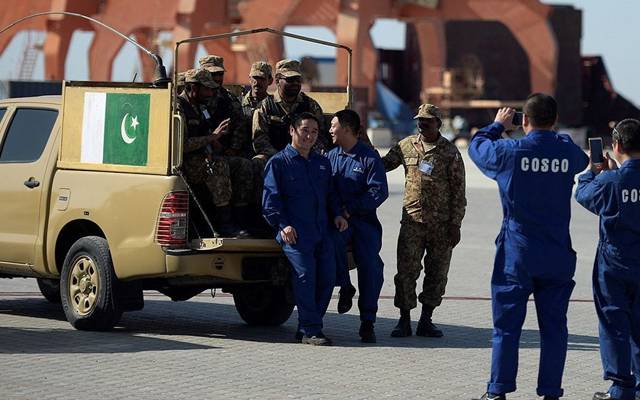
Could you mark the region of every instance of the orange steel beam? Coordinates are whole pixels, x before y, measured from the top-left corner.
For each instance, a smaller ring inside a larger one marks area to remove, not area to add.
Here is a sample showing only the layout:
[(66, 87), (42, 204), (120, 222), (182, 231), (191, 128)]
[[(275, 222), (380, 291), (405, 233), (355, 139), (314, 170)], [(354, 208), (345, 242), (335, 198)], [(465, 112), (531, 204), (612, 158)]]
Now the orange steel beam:
[[(25, 16), (41, 12), (49, 11), (51, 6), (51, 0), (22, 0), (24, 1), (4, 2), (0, 6), (0, 25), (2, 28)], [(23, 30), (31, 29), (38, 30), (46, 30), (46, 18), (33, 18), (22, 23), (6, 33), (0, 36), (0, 53), (4, 52), (7, 46), (16, 34)]]
[[(530, 64), (531, 91), (538, 92), (554, 93), (556, 85), (555, 79), (556, 75), (558, 58), (558, 50), (555, 38), (547, 19), (553, 7), (541, 3), (537, 0), (447, 0), (439, 2), (438, 8), (428, 8), (403, 2), (396, 7), (393, 14), (398, 18), (419, 23), (424, 20), (436, 19), (441, 21), (456, 20), (475, 20), (498, 21), (505, 25), (512, 33), (528, 56)], [(425, 74), (424, 68), (440, 68), (443, 66), (437, 60), (429, 59), (428, 54), (422, 53), (423, 78)], [(424, 46), (421, 42), (421, 48), (427, 48), (432, 38), (425, 35), (420, 35), (418, 40), (428, 42)], [(442, 41), (439, 45), (446, 48), (445, 39), (441, 39)]]
[[(47, 33), (43, 49), (45, 60), (45, 79), (52, 80), (61, 80), (65, 78), (65, 64), (70, 44), (73, 34), (77, 30), (92, 30), (92, 26), (89, 22), (82, 19), (63, 15), (51, 15), (46, 18), (46, 27)], [(97, 3), (90, 2), (82, 0), (51, 0), (50, 11), (60, 11), (73, 12), (85, 15), (96, 14), (98, 7)]]
[[(249, 29), (267, 26), (280, 31), (288, 25), (308, 25), (325, 26), (335, 32), (338, 42), (354, 49), (353, 70), (353, 85), (369, 87), (372, 102), (378, 62), (377, 55), (369, 34), (370, 28), (378, 17), (395, 18), (415, 24), (421, 52), (423, 88), (439, 84), (439, 73), (446, 65), (446, 42), (443, 25), (448, 20), (493, 20), (503, 23), (513, 34), (529, 57), (532, 91), (554, 92), (558, 57), (558, 47), (548, 22), (551, 7), (534, 0), (441, 0), (434, 9), (406, 1), (390, 0), (270, 0), (267, 5), (263, 0), (238, 1), (238, 14), (241, 18), (239, 29)], [(236, 26), (232, 24), (227, 0), (139, 0), (134, 2), (127, 0), (18, 0), (0, 3), (0, 23), (7, 25), (18, 18), (41, 11), (70, 11), (88, 14), (112, 26), (126, 34), (135, 34), (139, 41), (153, 48), (155, 33), (161, 31), (172, 31), (175, 40), (230, 31)], [(29, 20), (18, 29), (42, 29), (48, 32), (44, 47), (45, 59), (45, 76), (50, 79), (64, 79), (64, 65), (73, 31), (80, 29), (96, 31), (89, 53), (90, 80), (111, 80), (113, 61), (123, 44), (122, 40), (103, 30), (83, 21), (60, 16), (51, 16), (47, 18)], [(240, 37), (234, 49), (229, 41), (210, 42), (204, 44), (206, 51), (225, 57), (226, 82), (244, 82), (246, 78), (250, 62), (261, 59), (274, 63), (283, 57), (284, 49), (282, 38), (272, 35), (261, 35), (257, 41), (255, 37)], [(179, 70), (191, 68), (197, 50), (196, 46), (186, 45), (181, 47)], [(338, 84), (346, 84), (346, 56), (339, 51), (336, 56)], [(149, 80), (153, 64), (145, 61), (143, 56), (143, 79)], [(0, 39), (0, 51), (5, 50), (13, 35), (3, 35)]]

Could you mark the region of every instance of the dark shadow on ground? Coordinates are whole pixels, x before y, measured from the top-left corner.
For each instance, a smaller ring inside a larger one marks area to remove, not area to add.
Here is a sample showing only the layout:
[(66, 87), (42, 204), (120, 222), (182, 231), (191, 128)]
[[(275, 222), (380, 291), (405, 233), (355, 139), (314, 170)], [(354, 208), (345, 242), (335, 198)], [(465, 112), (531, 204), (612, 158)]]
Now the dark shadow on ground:
[[(163, 351), (213, 349), (217, 347), (166, 338), (142, 336), (135, 332), (125, 330), (118, 327), (111, 332), (93, 332), (76, 330), (68, 323), (60, 305), (52, 304), (41, 298), (21, 298), (13, 300), (0, 300), (0, 315), (12, 315), (47, 320), (42, 325), (51, 327), (12, 327), (0, 326), (0, 354), (42, 354), (65, 353), (132, 353), (150, 351)], [(157, 315), (157, 319), (161, 319), (162, 315)]]
[[(0, 315), (14, 315), (65, 322), (45, 323), (56, 326), (51, 329), (10, 328), (0, 327), (0, 353), (43, 352), (129, 352), (207, 348), (211, 347), (185, 342), (189, 337), (239, 340), (269, 343), (293, 343), (297, 319), (295, 311), (286, 323), (278, 327), (255, 327), (246, 325), (239, 317), (233, 305), (207, 302), (201, 295), (197, 301), (173, 302), (153, 296), (145, 299), (144, 310), (124, 314), (120, 322), (112, 332), (86, 332), (76, 331), (68, 324), (60, 306), (49, 303), (39, 298), (0, 299)], [(397, 321), (390, 318), (378, 318), (376, 325), (378, 343), (373, 345), (362, 344), (357, 334), (360, 322), (358, 316), (352, 314), (338, 315), (331, 309), (325, 318), (325, 333), (333, 339), (335, 346), (348, 347), (362, 347), (367, 346), (409, 348), (491, 348), (492, 328), (437, 324), (446, 333), (444, 338), (427, 338), (414, 336), (406, 338), (391, 338), (389, 334)], [(598, 351), (598, 338), (593, 336), (569, 334), (569, 351)], [(538, 330), (522, 330), (521, 348), (538, 348), (540, 343)], [(138, 335), (161, 335), (165, 338), (142, 337)], [(165, 337), (182, 336), (181, 340), (170, 340)]]

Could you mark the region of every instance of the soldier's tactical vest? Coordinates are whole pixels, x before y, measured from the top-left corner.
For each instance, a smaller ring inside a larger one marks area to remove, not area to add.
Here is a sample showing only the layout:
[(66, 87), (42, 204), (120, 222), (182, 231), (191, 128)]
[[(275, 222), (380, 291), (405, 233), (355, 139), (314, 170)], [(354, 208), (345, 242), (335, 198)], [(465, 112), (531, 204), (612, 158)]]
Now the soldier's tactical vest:
[(287, 113), (282, 107), (277, 104), (272, 95), (262, 100), (265, 104), (269, 127), (268, 136), (273, 147), (278, 151), (283, 150), (291, 141), (291, 137), (289, 133), (289, 128), (291, 124), (296, 118), (300, 114), (304, 112), (311, 112), (310, 99), (307, 95), (301, 93), (302, 102), (298, 103), (292, 113)]
[[(183, 113), (185, 117), (185, 130), (184, 134), (188, 138), (204, 136), (209, 135), (211, 131), (207, 123), (203, 119), (202, 114), (192, 106), (186, 98), (182, 96), (177, 96), (178, 107)], [(193, 155), (198, 154), (206, 155), (205, 148), (203, 148), (192, 152)]]
[[(253, 113), (260, 103), (261, 102), (252, 103), (250, 99), (248, 104), (246, 104), (242, 105), (242, 109), (243, 115), (245, 119), (251, 121), (253, 117)], [(272, 95), (267, 95), (267, 97), (272, 97)]]
[[(225, 89), (222, 92), (218, 97), (215, 109), (208, 108), (209, 112), (211, 113), (210, 118), (206, 120), (206, 121), (209, 126), (210, 130), (215, 130), (224, 119), (231, 118), (233, 113), (232, 98), (232, 94)], [(231, 134), (235, 128), (234, 125), (238, 121), (230, 121), (228, 129), (229, 134), (223, 135), (218, 141), (226, 148), (230, 147)]]

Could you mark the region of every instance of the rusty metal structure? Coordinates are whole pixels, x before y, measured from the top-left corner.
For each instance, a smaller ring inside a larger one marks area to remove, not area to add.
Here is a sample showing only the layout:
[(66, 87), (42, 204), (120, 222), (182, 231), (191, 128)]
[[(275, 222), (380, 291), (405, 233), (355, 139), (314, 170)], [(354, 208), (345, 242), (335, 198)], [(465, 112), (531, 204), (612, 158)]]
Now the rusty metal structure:
[[(65, 11), (85, 14), (100, 20), (129, 35), (135, 35), (136, 40), (147, 48), (158, 48), (158, 32), (171, 32), (174, 42), (190, 37), (263, 27), (281, 30), (290, 25), (310, 25), (327, 27), (336, 34), (336, 41), (357, 50), (354, 54), (353, 82), (355, 86), (368, 87), (372, 94), (376, 78), (378, 55), (369, 35), (370, 28), (377, 18), (394, 18), (408, 22), (416, 32), (421, 64), (419, 79), (424, 90), (441, 86), (447, 57), (445, 25), (448, 21), (497, 21), (504, 25), (516, 39), (528, 57), (531, 90), (554, 93), (558, 58), (557, 42), (548, 20), (552, 7), (535, 0), (272, 0), (267, 4), (259, 0), (118, 0), (8, 0), (0, 3), (0, 25), (5, 25), (23, 16), (43, 11)], [(124, 42), (88, 22), (64, 16), (49, 16), (26, 23), (16, 29), (45, 31), (46, 37), (40, 47), (45, 55), (45, 79), (63, 79), (70, 38), (76, 30), (96, 32), (89, 51), (90, 80), (110, 81), (113, 61)], [(281, 38), (265, 36), (263, 40), (239, 40), (204, 43), (206, 51), (224, 56), (228, 72), (226, 80), (230, 82), (243, 82), (251, 61), (261, 58), (275, 61), (282, 57), (284, 45)], [(197, 50), (196, 46), (182, 46), (179, 69), (189, 68)], [(337, 84), (345, 84), (346, 56), (337, 53)], [(150, 78), (153, 62), (141, 56), (144, 80)], [(4, 50), (13, 36), (5, 34), (0, 40), (0, 51)]]

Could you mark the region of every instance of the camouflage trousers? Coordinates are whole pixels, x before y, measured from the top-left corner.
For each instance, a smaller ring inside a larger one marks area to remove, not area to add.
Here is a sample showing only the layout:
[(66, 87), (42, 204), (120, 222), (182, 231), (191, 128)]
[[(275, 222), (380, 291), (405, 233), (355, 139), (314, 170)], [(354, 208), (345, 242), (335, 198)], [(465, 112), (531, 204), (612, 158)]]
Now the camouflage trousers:
[(395, 290), (394, 305), (401, 309), (412, 309), (417, 306), (416, 295), (416, 282), (420, 275), (422, 268), (421, 260), (424, 255), (424, 277), (422, 291), (417, 299), (425, 306), (435, 308), (441, 304), (445, 290), (452, 252), (452, 248), (448, 238), (448, 228), (446, 224), (436, 226), (416, 222), (402, 221), (397, 246), (397, 273), (394, 278)]
[(233, 156), (225, 156), (224, 160), (228, 163), (230, 171), (230, 176), (232, 191), (232, 205), (237, 206), (245, 206), (252, 202), (254, 197), (254, 179), (253, 166), (251, 160), (246, 158)]
[(214, 156), (213, 161), (211, 164), (212, 173), (208, 172), (206, 160), (204, 156), (196, 155), (191, 156), (185, 156), (183, 168), (185, 175), (189, 184), (196, 185), (204, 183), (207, 187), (213, 199), (213, 204), (217, 207), (228, 206), (231, 202), (232, 196), (231, 173), (229, 163), (222, 157)]

